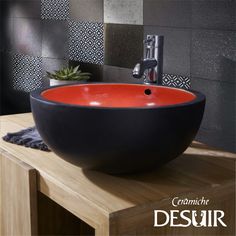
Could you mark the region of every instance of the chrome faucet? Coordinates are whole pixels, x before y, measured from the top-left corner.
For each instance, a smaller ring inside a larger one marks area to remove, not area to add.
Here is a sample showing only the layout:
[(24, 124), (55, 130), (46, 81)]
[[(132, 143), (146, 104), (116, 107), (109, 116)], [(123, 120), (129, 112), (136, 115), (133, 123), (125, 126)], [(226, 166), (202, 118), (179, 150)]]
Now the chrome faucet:
[(134, 67), (133, 72), (133, 77), (138, 79), (143, 78), (145, 84), (152, 84), (157, 83), (155, 84), (161, 85), (162, 84), (163, 62), (163, 54), (164, 36), (152, 35), (147, 35), (147, 39), (145, 40), (144, 41), (144, 59)]

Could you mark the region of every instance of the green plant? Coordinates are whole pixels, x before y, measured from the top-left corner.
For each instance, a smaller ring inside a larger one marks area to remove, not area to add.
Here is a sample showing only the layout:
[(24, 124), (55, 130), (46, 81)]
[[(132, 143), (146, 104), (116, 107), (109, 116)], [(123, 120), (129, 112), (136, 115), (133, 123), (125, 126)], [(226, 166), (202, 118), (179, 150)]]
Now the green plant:
[(46, 72), (49, 78), (51, 79), (60, 80), (75, 81), (82, 80), (86, 80), (90, 79), (91, 75), (91, 73), (85, 72), (83, 72), (80, 70), (79, 69), (80, 66), (79, 65), (75, 67), (67, 67), (60, 70), (54, 71), (54, 73)]

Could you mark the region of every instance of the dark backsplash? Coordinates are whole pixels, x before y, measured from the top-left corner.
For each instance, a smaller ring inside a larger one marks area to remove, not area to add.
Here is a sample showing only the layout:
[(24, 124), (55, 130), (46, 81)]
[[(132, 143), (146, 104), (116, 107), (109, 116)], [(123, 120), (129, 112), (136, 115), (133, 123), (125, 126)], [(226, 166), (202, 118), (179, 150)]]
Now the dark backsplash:
[(131, 69), (142, 56), (142, 40), (148, 34), (159, 34), (165, 36), (164, 55), (164, 83), (170, 86), (189, 88), (190, 84), (193, 89), (203, 92), (207, 97), (207, 105), (203, 123), (198, 135), (197, 139), (208, 144), (236, 152), (236, 20), (236, 4), (234, 0), (98, 0), (5, 0), (0, 0), (0, 24), (1, 78), (0, 82), (1, 90), (1, 114), (7, 114), (30, 111), (29, 98), (29, 92), (39, 87), (48, 86), (48, 80), (45, 75), (47, 71), (52, 71), (69, 64), (74, 65), (80, 64), (83, 70), (93, 72), (93, 81), (120, 82), (130, 83), (136, 82), (131, 75)]

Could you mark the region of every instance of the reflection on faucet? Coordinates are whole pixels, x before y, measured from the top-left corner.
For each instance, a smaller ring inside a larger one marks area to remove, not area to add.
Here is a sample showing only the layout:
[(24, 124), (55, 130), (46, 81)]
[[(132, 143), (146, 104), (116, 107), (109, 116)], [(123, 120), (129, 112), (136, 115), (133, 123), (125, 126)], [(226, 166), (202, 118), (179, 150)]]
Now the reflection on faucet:
[(133, 77), (136, 78), (141, 79), (139, 78), (144, 78), (144, 83), (147, 84), (151, 84), (156, 83), (159, 85), (163, 84), (162, 83), (163, 63), (163, 50), (164, 38), (163, 36), (153, 35), (147, 35), (147, 39), (145, 40), (144, 41), (144, 59), (134, 67), (133, 73)]

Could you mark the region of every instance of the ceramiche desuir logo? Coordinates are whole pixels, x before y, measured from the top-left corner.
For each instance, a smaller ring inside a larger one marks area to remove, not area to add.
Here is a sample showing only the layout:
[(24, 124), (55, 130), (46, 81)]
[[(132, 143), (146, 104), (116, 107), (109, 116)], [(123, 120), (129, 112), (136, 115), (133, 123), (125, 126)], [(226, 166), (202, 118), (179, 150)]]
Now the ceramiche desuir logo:
[[(210, 200), (203, 197), (193, 199), (174, 197), (172, 200), (173, 209), (168, 211), (162, 210), (154, 210), (154, 227), (162, 227), (166, 226), (175, 227), (218, 227), (220, 226), (227, 227), (224, 221), (224, 217), (225, 215), (224, 211), (218, 209), (214, 210), (206, 210), (198, 209), (202, 206), (208, 206)], [(178, 210), (178, 206), (195, 206), (197, 209), (195, 210)]]

